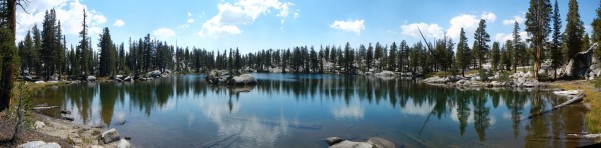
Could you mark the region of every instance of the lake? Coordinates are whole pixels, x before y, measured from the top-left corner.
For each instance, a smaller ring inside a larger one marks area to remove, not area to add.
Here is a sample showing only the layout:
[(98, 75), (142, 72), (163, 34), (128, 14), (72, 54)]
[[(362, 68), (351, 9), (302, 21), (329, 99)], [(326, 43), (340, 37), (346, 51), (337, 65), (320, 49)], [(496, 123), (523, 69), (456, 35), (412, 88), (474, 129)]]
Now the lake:
[[(274, 74), (254, 73), (260, 84), (254, 86), (236, 87), (216, 86), (206, 83), (204, 75), (189, 75), (156, 79), (152, 81), (120, 83), (86, 83), (49, 88), (37, 91), (34, 95), (37, 103), (47, 103), (71, 111), (76, 123), (94, 126), (103, 124), (118, 130), (121, 136), (133, 137), (131, 141), (136, 147), (328, 147), (324, 140), (328, 137), (336, 136), (357, 141), (362, 141), (375, 136), (384, 138), (394, 142), (400, 147), (572, 147), (592, 144), (592, 140), (567, 135), (586, 132), (585, 117), (586, 110), (583, 104), (572, 105), (528, 120), (528, 116), (548, 109), (563, 102), (566, 98), (560, 98), (546, 91), (494, 89), (469, 90), (431, 86), (412, 79), (383, 79), (374, 77), (316, 74)], [(51, 116), (60, 117), (60, 109), (44, 112)]]

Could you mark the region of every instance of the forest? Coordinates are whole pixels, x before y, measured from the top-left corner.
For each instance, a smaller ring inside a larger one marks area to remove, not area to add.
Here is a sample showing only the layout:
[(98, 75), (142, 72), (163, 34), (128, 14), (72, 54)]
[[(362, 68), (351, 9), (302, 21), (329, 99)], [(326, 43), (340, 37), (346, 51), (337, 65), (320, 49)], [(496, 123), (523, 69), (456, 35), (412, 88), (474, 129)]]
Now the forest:
[[(599, 31), (601, 31), (599, 16), (601, 11), (597, 9), (597, 18), (592, 22), (593, 30), (591, 38), (584, 30), (584, 25), (578, 13), (578, 4), (576, 0), (570, 0), (565, 30), (561, 30), (562, 21), (556, 0), (554, 6), (548, 1), (532, 1), (526, 16), (527, 20), (524, 25), (514, 22), (513, 39), (502, 42), (492, 42), (486, 30), (486, 20), (481, 20), (473, 37), (474, 41), (470, 46), (467, 40), (470, 36), (462, 30), (457, 43), (447, 37), (433, 41), (410, 43), (404, 41), (389, 43), (361, 44), (357, 47), (351, 47), (348, 42), (344, 45), (295, 46), (285, 49), (265, 49), (252, 53), (240, 53), (238, 49), (210, 50), (194, 47), (179, 47), (151, 38), (149, 34), (138, 39), (131, 39), (126, 43), (114, 43), (111, 39), (109, 28), (104, 28), (97, 42), (97, 46), (93, 46), (85, 21), (86, 15), (84, 11), (83, 29), (80, 34), (81, 39), (76, 46), (68, 46), (60, 29), (61, 23), (56, 18), (56, 12), (52, 10), (47, 11), (40, 29), (36, 25), (28, 32), (24, 39), (17, 44), (18, 54), (21, 59), (20, 73), (36, 74), (45, 80), (67, 78), (72, 80), (79, 79), (88, 75), (103, 76), (110, 76), (118, 74), (130, 74), (134, 76), (153, 70), (173, 70), (177, 72), (202, 72), (213, 69), (225, 69), (236, 73), (251, 72), (267, 72), (271, 71), (299, 73), (323, 73), (362, 74), (369, 71), (374, 72), (385, 70), (396, 72), (409, 73), (414, 76), (424, 75), (435, 72), (444, 72), (448, 74), (463, 74), (467, 71), (483, 69), (483, 65), (490, 64), (489, 70), (494, 71), (503, 70), (516, 72), (520, 66), (533, 66), (533, 71), (539, 71), (542, 63), (548, 65), (553, 69), (557, 69), (571, 59), (576, 53), (586, 50), (591, 44), (599, 41)], [(528, 40), (518, 34), (522, 27), (530, 34)], [(538, 72), (534, 72), (537, 78)]]
[[(62, 32), (60, 20), (57, 20), (55, 10), (46, 11), (42, 24), (34, 26), (14, 47), (14, 22), (10, 33), (10, 17), (3, 17), (1, 34), (11, 34), (12, 38), (2, 37), (2, 57), (2, 83), (10, 84), (14, 81), (14, 77), (5, 77), (17, 71), (22, 77), (32, 75), (41, 80), (81, 80), (90, 75), (103, 77), (120, 74), (131, 75), (136, 78), (149, 71), (156, 70), (170, 70), (181, 73), (202, 72), (213, 69), (225, 69), (235, 73), (258, 72), (308, 73), (363, 74), (367, 72), (391, 71), (410, 74), (412, 76), (422, 76), (439, 72), (449, 75), (464, 75), (469, 70), (510, 71), (516, 72), (520, 67), (529, 66), (533, 72), (535, 79), (560, 79), (556, 74), (551, 78), (540, 76), (542, 65), (556, 70), (573, 58), (576, 53), (588, 49), (590, 45), (601, 41), (601, 5), (596, 12), (596, 17), (591, 24), (593, 30), (590, 35), (584, 31), (584, 24), (579, 16), (577, 0), (570, 0), (568, 12), (565, 18), (566, 26), (562, 27), (563, 21), (559, 11), (557, 1), (553, 4), (550, 0), (531, 0), (524, 24), (514, 23), (513, 39), (502, 42), (492, 42), (486, 30), (487, 25), (485, 20), (480, 20), (478, 27), (473, 35), (467, 34), (462, 30), (458, 41), (454, 41), (447, 37), (428, 42), (424, 37), (424, 42), (408, 43), (403, 40), (391, 43), (368, 43), (353, 47), (348, 42), (343, 45), (307, 45), (295, 46), (285, 49), (264, 49), (251, 53), (240, 53), (238, 47), (220, 50), (195, 47), (182, 47), (171, 45), (166, 42), (151, 38), (150, 34), (136, 39), (130, 38), (128, 42), (115, 43), (112, 39), (109, 28), (105, 27), (94, 45), (86, 23), (85, 9), (78, 43), (68, 45), (65, 36)], [(528, 33), (528, 37), (518, 35), (523, 27)], [(3, 4), (3, 14), (8, 14), (7, 4)], [(468, 43), (468, 38), (474, 38), (474, 43)], [(13, 85), (3, 85), (3, 91)], [(597, 48), (596, 57), (601, 57)]]

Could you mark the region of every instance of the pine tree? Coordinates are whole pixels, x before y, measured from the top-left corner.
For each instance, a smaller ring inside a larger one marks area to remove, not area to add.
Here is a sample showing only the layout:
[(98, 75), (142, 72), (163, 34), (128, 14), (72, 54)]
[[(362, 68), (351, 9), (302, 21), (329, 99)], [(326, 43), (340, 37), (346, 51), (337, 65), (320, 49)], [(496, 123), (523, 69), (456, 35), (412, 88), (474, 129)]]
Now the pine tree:
[(590, 38), (588, 33), (586, 33), (583, 38), (583, 42), (582, 44), (583, 46), (581, 51), (585, 51), (588, 50), (589, 46), (590, 48), (591, 43)]
[(565, 33), (565, 35), (563, 43), (567, 49), (566, 60), (569, 60), (575, 56), (578, 52), (582, 50), (583, 46), (583, 42), (584, 30), (583, 23), (580, 18), (580, 16), (578, 12), (578, 4), (576, 0), (570, 0), (568, 6), (569, 4), (569, 7), (566, 20), (567, 22), (564, 33)]
[(32, 32), (28, 31), (25, 38), (23, 42), (23, 46), (24, 50), (22, 55), (20, 55), (21, 59), (22, 67), (21, 71), (23, 71), (27, 70), (31, 73), (32, 68), (35, 63), (33, 63), (33, 56), (35, 51), (34, 47), (34, 43), (30, 33)]
[(533, 45), (534, 53), (534, 78), (538, 80), (538, 73), (542, 59), (544, 51), (544, 45), (547, 40), (548, 35), (551, 31), (550, 27), (551, 17), (551, 5), (549, 0), (530, 0), (530, 6), (526, 15), (526, 30), (531, 36), (531, 41)]
[(57, 43), (60, 43), (59, 38), (57, 38), (56, 13), (54, 9), (49, 10), (51, 11), (46, 11), (45, 16), (43, 21), (42, 42), (40, 54), (41, 55), (41, 59), (44, 65), (44, 71), (43, 75), (48, 81), (53, 73), (54, 74), (57, 65), (58, 65), (57, 61), (58, 49), (55, 48), (61, 47)]
[(15, 40), (12, 30), (2, 27), (0, 30), (0, 49), (1, 65), (0, 88), (0, 111), (10, 108), (10, 101), (12, 94), (13, 83), (15, 77), (18, 73), (19, 59), (17, 50), (15, 46)]
[[(600, 5), (597, 9), (596, 12), (596, 16), (594, 19), (591, 24), (592, 28), (592, 42), (595, 43), (600, 43), (601, 39), (601, 2)], [(599, 46), (598, 45), (594, 52), (596, 56), (600, 61), (601, 59), (601, 47)]]
[(405, 69), (405, 68), (407, 64), (406, 60), (408, 59), (408, 55), (407, 52), (409, 48), (409, 47), (404, 39), (399, 45), (398, 60), (399, 58), (398, 70), (402, 72), (406, 72)]
[(388, 60), (388, 68), (389, 66), (388, 70), (392, 71), (396, 71), (395, 69), (397, 66), (397, 56), (396, 58), (397, 54), (397, 46), (395, 42), (394, 41), (390, 47), (389, 55)]
[(513, 65), (514, 72), (517, 72), (517, 68), (521, 63), (522, 67), (525, 63), (523, 63), (523, 61), (525, 58), (525, 56), (526, 52), (521, 40), (521, 36), (519, 34), (520, 27), (517, 21), (515, 21), (514, 24), (514, 28), (512, 34), (513, 38), (512, 43), (513, 47), (512, 49), (514, 50), (510, 50), (512, 53), (512, 61), (515, 62), (511, 65)]
[(552, 30), (553, 30), (552, 34), (552, 38), (550, 46), (550, 50), (551, 58), (550, 56), (551, 62), (551, 66), (554, 70), (554, 79), (557, 79), (557, 70), (561, 65), (563, 62), (563, 56), (560, 48), (562, 43), (561, 42), (561, 31), (560, 33), (561, 25), (561, 20), (559, 12), (558, 4), (557, 0), (555, 0), (555, 1), (552, 18), (552, 25), (553, 23)]
[(517, 68), (516, 67), (517, 62), (515, 62), (514, 52), (514, 48), (513, 41), (511, 40), (507, 40), (505, 43), (506, 57), (505, 65), (505, 69), (509, 71), (509, 70)]
[(374, 55), (374, 50), (370, 42), (367, 49), (366, 57), (367, 71), (368, 71), (372, 68)]
[(498, 70), (498, 66), (500, 62), (501, 55), (500, 54), (500, 47), (499, 42), (493, 42), (493, 46), (492, 48), (491, 55), (490, 57), (492, 58), (491, 61), (492, 70), (494, 71)]
[[(35, 74), (38, 75), (40, 74), (41, 66), (42, 65), (40, 59), (41, 41), (41, 35), (40, 31), (37, 27), (37, 25), (35, 25), (32, 27), (33, 37), (33, 42), (34, 46), (32, 51), (31, 60), (32, 65), (29, 67), (35, 68)], [(32, 72), (31, 70), (30, 72)]]
[(380, 66), (383, 61), (381, 59), (383, 56), (383, 49), (379, 42), (378, 41), (375, 45), (374, 58), (375, 65), (379, 67), (376, 67), (376, 68), (378, 71), (381, 70), (382, 67)]
[(121, 43), (119, 47), (119, 56), (118, 60), (119, 58), (118, 64), (119, 62), (118, 69), (117, 73), (118, 73), (125, 70), (126, 65), (125, 54), (124, 47), (124, 43)]
[(115, 63), (114, 58), (114, 47), (111, 38), (110, 33), (108, 28), (104, 28), (102, 33), (99, 38), (99, 41), (98, 46), (100, 49), (100, 55), (99, 72), (99, 76), (105, 76), (114, 75), (114, 67)]
[(510, 63), (508, 48), (507, 43), (510, 41), (506, 41), (501, 48), (500, 54), (500, 58), (499, 69), (502, 70), (507, 70), (508, 67), (510, 67), (509, 61)]
[[(61, 22), (59, 21), (58, 20), (58, 24), (56, 27), (57, 33), (55, 34), (56, 42), (54, 49), (55, 56), (54, 58), (55, 62), (55, 66), (58, 71), (58, 80), (60, 80), (63, 71), (65, 60), (65, 48), (64, 44), (66, 44), (66, 42), (63, 37), (61, 26)], [(62, 40), (62, 44), (61, 42)]]
[(479, 67), (479, 69), (482, 69), (482, 64), (484, 60), (485, 62), (485, 55), (488, 51), (490, 47), (487, 44), (487, 42), (490, 42), (490, 36), (486, 31), (486, 21), (483, 19), (481, 19), (478, 27), (474, 35), (475, 43), (476, 48), (474, 49), (476, 54), (476, 58), (478, 59)]
[(465, 32), (463, 28), (461, 28), (459, 41), (457, 45), (456, 57), (456, 61), (458, 66), (461, 71), (462, 76), (465, 77), (465, 70), (469, 67), (471, 59), (471, 55), (469, 50), (469, 46), (467, 42), (467, 37), (465, 36)]
[(81, 57), (80, 61), (81, 65), (81, 72), (78, 72), (78, 74), (83, 74), (84, 77), (91, 74), (90, 72), (91, 66), (90, 68), (91, 62), (90, 64), (91, 56), (91, 51), (89, 47), (87, 46), (89, 45), (88, 40), (87, 23), (86, 25), (87, 14), (85, 9), (83, 9), (82, 31), (79, 32), (79, 36), (81, 37), (78, 48), (81, 50)]

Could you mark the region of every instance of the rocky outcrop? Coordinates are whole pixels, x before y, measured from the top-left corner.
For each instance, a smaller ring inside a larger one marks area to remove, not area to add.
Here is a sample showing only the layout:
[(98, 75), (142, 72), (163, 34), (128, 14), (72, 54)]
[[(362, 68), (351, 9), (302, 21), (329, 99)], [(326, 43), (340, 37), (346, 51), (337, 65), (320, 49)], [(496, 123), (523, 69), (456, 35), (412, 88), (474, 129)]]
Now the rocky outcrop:
[(96, 81), (96, 77), (94, 76), (90, 76), (92, 75), (89, 76), (85, 79), (89, 82), (95, 82)]
[(101, 137), (100, 137), (103, 143), (104, 142), (106, 144), (119, 140), (120, 140), (120, 136), (116, 129), (112, 128), (114, 129), (111, 129), (102, 133)]
[(239, 76), (234, 76), (229, 82), (229, 84), (236, 85), (247, 85), (256, 84), (257, 82), (257, 81), (252, 75), (248, 74), (243, 74)]
[(427, 78), (421, 81), (429, 84), (440, 85), (454, 86), (461, 87), (538, 87), (546, 85), (540, 82), (535, 79), (533, 79), (531, 73), (518, 72), (510, 76), (508, 80), (501, 80), (498, 74), (494, 76), (488, 78), (493, 80), (489, 82), (487, 81), (481, 81), (479, 76), (473, 75), (466, 75), (466, 77), (457, 76), (453, 77), (443, 77), (435, 76)]
[(394, 72), (390, 71), (382, 71), (382, 72), (374, 74), (376, 76), (391, 77), (397, 76), (396, 75)]
[(397, 146), (392, 142), (387, 140), (379, 137), (372, 137), (368, 139), (367, 143), (370, 143), (374, 145), (379, 148), (394, 148)]
[(155, 71), (151, 71), (146, 74), (145, 77), (149, 77), (156, 78), (161, 77), (161, 72), (158, 70), (153, 70)]
[(62, 147), (58, 144), (53, 142), (49, 143), (47, 143), (43, 141), (33, 141), (23, 144), (19, 145), (18, 148), (60, 148)]
[(584, 78), (591, 79), (595, 77), (601, 76), (601, 69), (599, 69), (599, 64), (598, 60), (594, 57), (593, 53), (594, 51), (597, 47), (597, 43), (594, 43), (588, 50), (581, 52), (577, 53), (560, 71), (560, 76), (566, 78)]
[(278, 68), (273, 68), (269, 69), (269, 72), (272, 73), (282, 73), (282, 68), (281, 70), (278, 66)]
[(208, 83), (213, 84), (227, 84), (227, 83), (232, 77), (229, 71), (223, 70), (211, 70), (207, 75), (205, 79), (206, 79)]
[(382, 138), (377, 137), (373, 137), (369, 138), (366, 142), (359, 142), (347, 140), (343, 139), (339, 137), (330, 137), (326, 139), (326, 143), (328, 144), (330, 148), (371, 148), (375, 147), (380, 148), (396, 148), (396, 145), (392, 142)]
[(207, 75), (205, 79), (206, 79), (208, 83), (212, 84), (233, 85), (250, 85), (257, 84), (257, 80), (250, 74), (244, 74), (237, 76), (232, 76), (228, 71), (224, 70), (211, 70)]

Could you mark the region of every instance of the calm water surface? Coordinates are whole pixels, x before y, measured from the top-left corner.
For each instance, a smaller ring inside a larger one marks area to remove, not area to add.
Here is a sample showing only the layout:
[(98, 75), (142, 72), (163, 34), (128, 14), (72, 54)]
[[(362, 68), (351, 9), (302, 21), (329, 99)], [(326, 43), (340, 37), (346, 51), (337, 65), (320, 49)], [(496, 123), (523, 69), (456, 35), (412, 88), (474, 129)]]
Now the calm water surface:
[[(46, 103), (59, 106), (63, 109), (71, 111), (76, 124), (97, 125), (104, 124), (117, 129), (122, 136), (130, 136), (134, 145), (138, 147), (326, 147), (325, 138), (335, 136), (361, 141), (373, 136), (383, 137), (392, 141), (401, 147), (572, 147), (591, 144), (591, 140), (571, 137), (566, 134), (586, 132), (584, 105), (574, 105), (531, 119), (526, 117), (566, 101), (546, 92), (506, 90), (465, 90), (430, 86), (410, 80), (394, 79), (383, 79), (359, 76), (275, 74), (253, 74), (259, 81), (259, 85), (233, 88), (208, 85), (205, 81), (203, 75), (191, 75), (158, 79), (147, 82), (119, 83), (100, 83), (80, 84), (50, 88), (38, 91), (35, 95), (39, 103)], [(46, 112), (52, 116), (60, 116), (59, 109)]]

